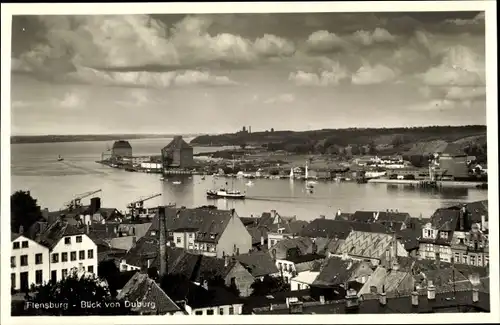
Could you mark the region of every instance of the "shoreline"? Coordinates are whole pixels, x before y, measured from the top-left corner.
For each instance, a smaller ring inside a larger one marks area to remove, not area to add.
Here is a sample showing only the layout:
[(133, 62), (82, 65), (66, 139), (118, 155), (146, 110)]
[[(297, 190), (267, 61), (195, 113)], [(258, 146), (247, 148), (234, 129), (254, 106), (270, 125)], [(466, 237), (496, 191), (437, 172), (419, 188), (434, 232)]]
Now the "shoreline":
[[(453, 187), (458, 188), (456, 187), (469, 188), (478, 188), (479, 186), (483, 186), (483, 184), (487, 184), (487, 182), (476, 182), (470, 181), (472, 182), (456, 181), (436, 181), (437, 187)], [(405, 185), (418, 185), (423, 181), (417, 180), (404, 180), (382, 179), (371, 179), (367, 181), (367, 183), (378, 184), (382, 184)]]

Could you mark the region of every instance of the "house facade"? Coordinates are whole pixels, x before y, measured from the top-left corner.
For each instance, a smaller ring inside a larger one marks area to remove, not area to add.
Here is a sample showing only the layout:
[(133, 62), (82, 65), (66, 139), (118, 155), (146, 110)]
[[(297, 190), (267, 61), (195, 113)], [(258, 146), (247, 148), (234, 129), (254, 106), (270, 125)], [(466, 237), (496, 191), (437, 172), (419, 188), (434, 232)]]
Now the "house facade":
[(11, 239), (11, 288), (15, 290), (26, 290), (33, 284), (41, 284), (49, 280), (49, 272), (50, 268), (49, 257), (49, 249), (33, 240), (26, 237), (21, 234), (12, 234)]

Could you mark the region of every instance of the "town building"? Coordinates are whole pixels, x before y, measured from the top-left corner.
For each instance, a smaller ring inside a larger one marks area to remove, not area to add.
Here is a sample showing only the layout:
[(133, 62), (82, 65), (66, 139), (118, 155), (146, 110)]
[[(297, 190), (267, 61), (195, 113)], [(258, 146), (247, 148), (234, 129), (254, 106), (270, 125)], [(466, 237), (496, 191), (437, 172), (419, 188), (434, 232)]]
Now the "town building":
[(182, 169), (191, 168), (193, 165), (193, 148), (183, 140), (182, 136), (175, 136), (171, 142), (161, 150), (162, 162), (164, 168), (175, 168)]
[(50, 267), (49, 258), (49, 249), (44, 246), (25, 236), (21, 227), (19, 234), (11, 233), (11, 288), (17, 291), (18, 290), (26, 291), (34, 284), (36, 285), (44, 283), (49, 280)]
[(68, 224), (63, 218), (51, 224), (45, 231), (38, 235), (37, 242), (49, 248), (50, 252), (50, 280), (55, 281), (59, 281), (67, 276), (71, 269), (84, 269), (91, 273), (97, 274), (97, 246), (88, 236), (89, 227), (78, 228)]
[(280, 241), (286, 238), (293, 238), (298, 236), (302, 230), (308, 223), (308, 222), (302, 220), (298, 220), (292, 221), (287, 222), (283, 220), (285, 222), (274, 224), (268, 227), (267, 236), (268, 248), (270, 248), (276, 244)]
[(115, 141), (112, 147), (111, 154), (111, 158), (115, 159), (119, 159), (132, 157), (132, 147), (128, 141), (122, 140), (117, 140), (119, 141)]
[(345, 240), (338, 247), (335, 254), (341, 256), (348, 256), (354, 258), (368, 259), (369, 260), (380, 261), (388, 256), (393, 251), (395, 256), (408, 256), (408, 252), (397, 238), (395, 234), (374, 233), (370, 232), (352, 231)]
[(159, 286), (154, 280), (149, 278), (147, 274), (136, 272), (120, 291), (117, 296), (117, 299), (125, 301), (132, 302), (131, 307), (132, 312), (142, 315), (182, 315), (186, 314), (182, 310)]
[(487, 201), (478, 201), (462, 205), (439, 209), (435, 211), (429, 222), (422, 227), (422, 235), (419, 241), (420, 245), (419, 252), (420, 256), (425, 259), (438, 260), (463, 264), (469, 264), (479, 266), (485, 266), (489, 264), (488, 221), (488, 212)]

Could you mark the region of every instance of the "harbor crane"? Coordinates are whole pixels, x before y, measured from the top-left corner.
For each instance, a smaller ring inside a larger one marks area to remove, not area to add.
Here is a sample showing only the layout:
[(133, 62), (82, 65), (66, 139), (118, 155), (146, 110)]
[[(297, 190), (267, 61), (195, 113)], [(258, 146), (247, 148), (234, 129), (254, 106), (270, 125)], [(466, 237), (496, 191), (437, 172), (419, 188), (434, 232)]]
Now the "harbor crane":
[(140, 198), (139, 200), (132, 202), (127, 205), (127, 207), (129, 210), (129, 215), (130, 213), (132, 219), (136, 218), (135, 217), (135, 212), (137, 211), (140, 215), (144, 210), (144, 202), (151, 199), (158, 197), (162, 195), (161, 193), (157, 193), (157, 194), (150, 195), (146, 197)]
[(66, 208), (70, 211), (80, 207), (82, 206), (81, 204), (81, 200), (102, 191), (103, 190), (100, 189), (96, 190), (83, 193), (77, 196), (70, 201), (65, 204)]

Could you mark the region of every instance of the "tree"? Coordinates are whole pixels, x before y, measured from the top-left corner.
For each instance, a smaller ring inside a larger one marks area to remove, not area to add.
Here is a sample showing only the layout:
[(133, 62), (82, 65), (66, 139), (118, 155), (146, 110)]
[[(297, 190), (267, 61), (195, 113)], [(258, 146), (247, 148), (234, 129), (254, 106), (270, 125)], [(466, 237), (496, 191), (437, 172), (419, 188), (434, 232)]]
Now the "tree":
[(262, 280), (257, 279), (252, 283), (251, 287), (253, 290), (251, 296), (266, 296), (277, 292), (281, 292), (290, 290), (290, 285), (286, 283), (282, 277), (272, 277), (268, 275), (265, 275)]
[[(35, 294), (27, 298), (27, 307), (31, 306), (33, 308), (26, 308), (25, 313), (31, 315), (46, 315), (69, 316), (96, 315), (127, 315), (132, 314), (130, 308), (126, 307), (124, 302), (116, 299), (112, 297), (106, 284), (101, 280), (94, 276), (79, 276), (76, 272), (72, 272), (68, 277), (58, 282), (54, 282), (50, 281), (35, 288)], [(42, 306), (55, 306), (52, 308), (37, 308), (35, 304), (39, 303)]]
[(11, 232), (18, 232), (20, 227), (23, 226), (23, 229), (26, 231), (37, 221), (41, 219), (42, 217), (40, 206), (37, 205), (37, 200), (32, 197), (29, 191), (18, 191), (11, 195)]

